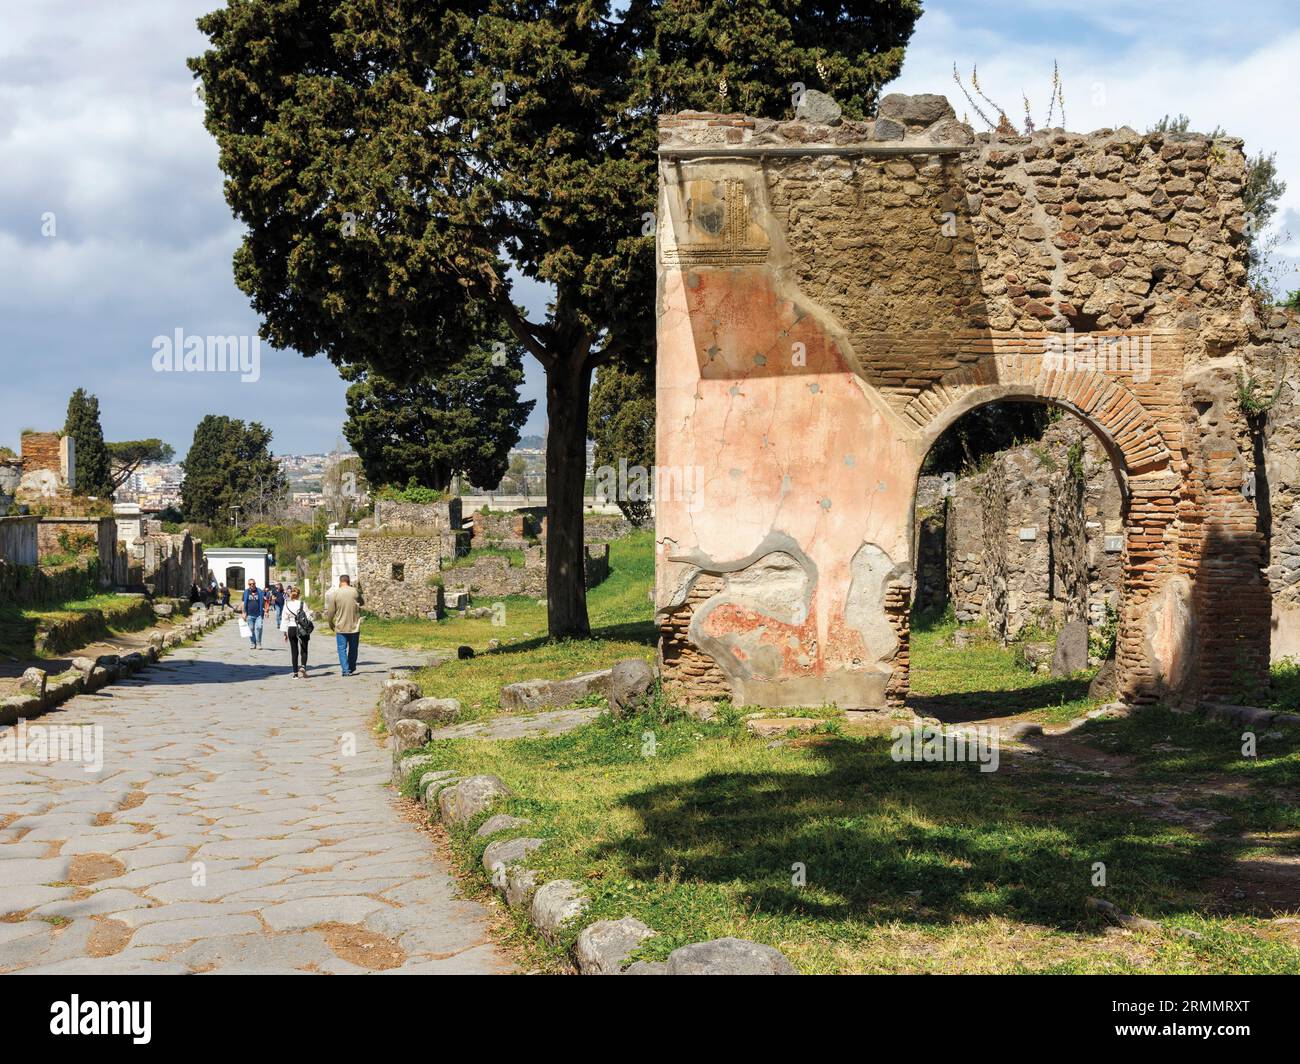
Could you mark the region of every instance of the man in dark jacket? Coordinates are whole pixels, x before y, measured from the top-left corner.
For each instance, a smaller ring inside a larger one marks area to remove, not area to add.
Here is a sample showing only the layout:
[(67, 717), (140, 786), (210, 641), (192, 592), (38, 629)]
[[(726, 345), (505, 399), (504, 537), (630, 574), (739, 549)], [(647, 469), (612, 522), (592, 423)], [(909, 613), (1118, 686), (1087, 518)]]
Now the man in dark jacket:
[(264, 617), (269, 599), (267, 593), (258, 590), (255, 579), (250, 578), (242, 599), (242, 611), (249, 627), (251, 648), (255, 650), (260, 648), (262, 641)]

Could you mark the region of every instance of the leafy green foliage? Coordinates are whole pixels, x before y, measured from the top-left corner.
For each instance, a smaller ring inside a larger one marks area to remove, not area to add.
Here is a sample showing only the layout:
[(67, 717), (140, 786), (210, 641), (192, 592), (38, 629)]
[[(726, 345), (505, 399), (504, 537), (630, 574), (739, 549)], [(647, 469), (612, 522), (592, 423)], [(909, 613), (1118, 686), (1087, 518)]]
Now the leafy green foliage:
[(344, 378), (353, 381), (347, 392), (348, 419), (342, 431), (360, 457), (367, 479), (373, 484), (414, 484), (445, 493), (455, 474), (466, 474), (475, 485), (495, 486), (506, 472), (509, 452), (518, 442), (521, 430), (535, 403), (518, 399), (518, 390), (523, 381), (522, 348), (516, 343), (498, 342), (473, 348), (464, 358), (436, 378), (422, 377), (402, 384), (360, 367), (345, 368)]
[(222, 415), (206, 415), (196, 428), (191, 446), (183, 463), (182, 509), (187, 519), (219, 527), (231, 525), (236, 520), (231, 507), (239, 507), (246, 517), (263, 514), (274, 501), (282, 499), (288, 487), (283, 471), (270, 452), (271, 432), (258, 422), (248, 423)]
[[(629, 466), (640, 466), (650, 474), (655, 464), (655, 401), (653, 372), (648, 369), (628, 371), (616, 365), (603, 366), (597, 373), (591, 396), (588, 433), (595, 443), (594, 463), (598, 467), (617, 468), (621, 460)], [(638, 527), (646, 525), (653, 515), (649, 500), (617, 498), (617, 505), (627, 519)]]

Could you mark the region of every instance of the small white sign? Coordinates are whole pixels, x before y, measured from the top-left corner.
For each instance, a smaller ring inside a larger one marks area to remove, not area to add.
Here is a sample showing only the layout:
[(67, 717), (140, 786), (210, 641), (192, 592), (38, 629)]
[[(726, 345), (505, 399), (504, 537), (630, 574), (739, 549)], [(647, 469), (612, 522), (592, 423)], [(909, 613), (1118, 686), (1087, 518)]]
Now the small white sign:
[(1104, 537), (1104, 551), (1108, 553), (1117, 553), (1122, 552), (1124, 545), (1124, 537), (1121, 535), (1108, 535)]
[(1037, 537), (1037, 527), (1023, 527), (1019, 529), (1019, 540), (1024, 541), (1034, 541)]

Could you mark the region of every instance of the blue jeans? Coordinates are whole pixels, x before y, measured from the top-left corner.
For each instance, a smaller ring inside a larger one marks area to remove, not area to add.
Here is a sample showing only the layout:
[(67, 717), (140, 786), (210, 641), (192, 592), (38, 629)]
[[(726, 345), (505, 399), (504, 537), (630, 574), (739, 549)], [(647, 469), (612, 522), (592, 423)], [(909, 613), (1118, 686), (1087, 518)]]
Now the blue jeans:
[(336, 643), (340, 667), (343, 675), (348, 675), (356, 671), (358, 653), (359, 649), (359, 632), (353, 633), (344, 633), (338, 632), (336, 636)]
[(250, 631), (250, 644), (255, 647), (261, 644), (263, 635), (263, 629), (264, 619), (262, 615), (255, 615), (246, 618)]

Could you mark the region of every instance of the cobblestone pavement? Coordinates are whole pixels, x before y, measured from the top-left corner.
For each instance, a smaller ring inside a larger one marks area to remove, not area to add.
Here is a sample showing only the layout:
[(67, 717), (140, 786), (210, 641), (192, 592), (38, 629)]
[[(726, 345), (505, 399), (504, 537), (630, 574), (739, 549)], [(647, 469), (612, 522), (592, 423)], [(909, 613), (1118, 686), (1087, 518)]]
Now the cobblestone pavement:
[(26, 725), (28, 750), (49, 724), (102, 726), (103, 768), (94, 774), (79, 762), (0, 761), (0, 972), (137, 972), (496, 973), (511, 970), (508, 960), (488, 941), (485, 908), (458, 897), (454, 881), (429, 836), (403, 818), (387, 785), (392, 761), (369, 730), (380, 683), (401, 655), (362, 643), (358, 675), (340, 677), (331, 634), (322, 628), (313, 640), (314, 671), (306, 681), (290, 678), (287, 651), (275, 636), (254, 653), (230, 622), (130, 680), (75, 699)]

